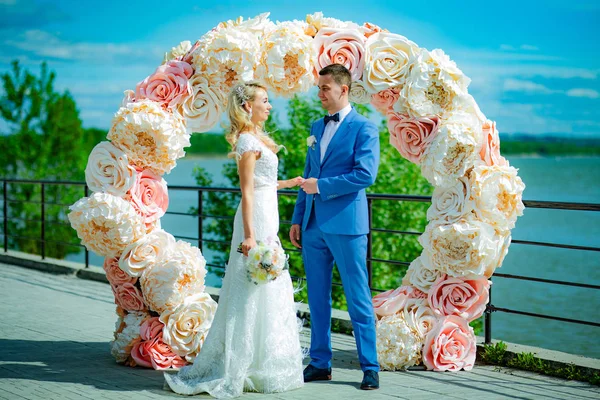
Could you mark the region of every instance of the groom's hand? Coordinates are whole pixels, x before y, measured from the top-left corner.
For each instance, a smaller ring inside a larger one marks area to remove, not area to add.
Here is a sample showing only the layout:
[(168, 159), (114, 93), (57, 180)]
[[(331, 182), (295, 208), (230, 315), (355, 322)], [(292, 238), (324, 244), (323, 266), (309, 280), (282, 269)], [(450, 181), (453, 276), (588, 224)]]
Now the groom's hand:
[(315, 178), (308, 178), (302, 183), (301, 187), (305, 192), (307, 194), (313, 194), (317, 193), (317, 179)]
[(292, 243), (295, 247), (300, 248), (302, 247), (300, 243), (299, 244), (301, 232), (300, 225), (298, 224), (293, 224), (290, 230), (290, 239)]

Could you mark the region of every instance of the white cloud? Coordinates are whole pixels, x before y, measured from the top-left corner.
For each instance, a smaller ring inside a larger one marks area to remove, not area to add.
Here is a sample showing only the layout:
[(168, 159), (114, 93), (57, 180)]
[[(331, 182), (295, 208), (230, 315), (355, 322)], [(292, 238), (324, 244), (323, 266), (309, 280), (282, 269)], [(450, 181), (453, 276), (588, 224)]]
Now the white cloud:
[(570, 97), (581, 97), (593, 99), (596, 99), (600, 97), (600, 93), (597, 91), (592, 89), (578, 88), (574, 88), (567, 91), (566, 95)]
[(551, 94), (560, 92), (561, 91), (552, 90), (541, 84), (536, 83), (532, 81), (512, 79), (505, 79), (503, 87), (505, 91), (510, 91), (523, 92), (533, 94)]
[(522, 44), (520, 47), (521, 50), (532, 51), (537, 51), (540, 49), (536, 46), (535, 46), (527, 44)]
[(511, 45), (505, 44), (501, 44), (500, 47), (501, 50), (509, 51), (513, 51), (516, 49)]

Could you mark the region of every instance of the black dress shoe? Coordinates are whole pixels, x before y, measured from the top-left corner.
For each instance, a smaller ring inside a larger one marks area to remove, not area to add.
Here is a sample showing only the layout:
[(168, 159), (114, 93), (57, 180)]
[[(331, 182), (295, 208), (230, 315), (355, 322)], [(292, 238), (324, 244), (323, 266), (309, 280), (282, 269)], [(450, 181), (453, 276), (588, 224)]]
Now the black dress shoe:
[(371, 390), (378, 389), (379, 387), (379, 379), (378, 372), (372, 370), (368, 370), (364, 372), (364, 376), (360, 387), (363, 390)]
[(325, 369), (320, 369), (313, 366), (309, 364), (304, 370), (303, 374), (304, 378), (304, 382), (318, 381), (323, 380), (331, 380), (332, 378), (331, 372), (331, 368)]

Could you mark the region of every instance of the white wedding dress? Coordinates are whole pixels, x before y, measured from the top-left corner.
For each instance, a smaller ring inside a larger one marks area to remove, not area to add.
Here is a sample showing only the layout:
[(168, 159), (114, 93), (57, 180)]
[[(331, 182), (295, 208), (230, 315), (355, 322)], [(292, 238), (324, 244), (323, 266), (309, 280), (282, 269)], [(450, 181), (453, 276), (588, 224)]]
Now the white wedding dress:
[[(184, 367), (176, 374), (165, 373), (166, 382), (174, 392), (187, 395), (206, 393), (218, 398), (238, 397), (244, 390), (265, 393), (282, 392), (298, 388), (303, 385), (302, 354), (299, 338), (299, 327), (293, 295), (293, 285), (288, 271), (270, 283), (259, 285), (252, 284), (247, 278), (242, 254), (237, 252), (238, 245), (244, 240), (241, 202), (235, 216), (230, 255), (220, 294), (217, 311), (211, 328), (204, 344), (193, 365)], [(277, 175), (278, 157), (253, 134), (241, 134), (236, 145), (236, 153), (240, 155), (248, 151), (258, 151), (261, 155), (255, 164), (253, 219), (256, 240), (264, 240), (270, 237), (277, 238), (279, 223), (277, 195)]]

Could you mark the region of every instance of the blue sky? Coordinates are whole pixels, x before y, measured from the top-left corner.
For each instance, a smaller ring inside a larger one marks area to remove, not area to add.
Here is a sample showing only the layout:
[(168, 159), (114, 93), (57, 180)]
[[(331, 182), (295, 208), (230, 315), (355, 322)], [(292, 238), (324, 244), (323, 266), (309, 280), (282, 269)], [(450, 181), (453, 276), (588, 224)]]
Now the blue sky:
[[(499, 2), (463, 1), (345, 1), (341, 2), (263, 1), (175, 1), (132, 0), (72, 1), (0, 0), (0, 72), (8, 71), (11, 60), (17, 59), (31, 71), (38, 73), (40, 63), (45, 60), (57, 74), (56, 86), (61, 90), (69, 90), (76, 100), (85, 126), (107, 128), (125, 89), (132, 89), (159, 65), (165, 52), (183, 40), (194, 41), (221, 21), (241, 16), (250, 17), (269, 11), (273, 20), (305, 19), (306, 14), (321, 11), (327, 16), (360, 23), (368, 21), (407, 37), (423, 47), (443, 49), (472, 80), (470, 90), (489, 119), (497, 120), (500, 133), (559, 134), (600, 138), (600, 1), (588, 0), (503, 1)], [(275, 107), (282, 109), (285, 103), (276, 100)]]

